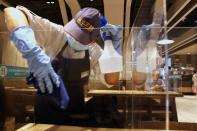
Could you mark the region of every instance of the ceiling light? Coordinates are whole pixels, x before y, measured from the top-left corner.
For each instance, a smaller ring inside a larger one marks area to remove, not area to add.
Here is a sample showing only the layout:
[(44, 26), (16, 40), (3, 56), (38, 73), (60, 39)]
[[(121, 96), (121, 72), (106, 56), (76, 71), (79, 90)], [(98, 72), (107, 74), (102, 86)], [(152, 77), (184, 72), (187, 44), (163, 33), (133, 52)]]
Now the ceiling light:
[(167, 39), (164, 39), (157, 41), (157, 44), (165, 45), (174, 43), (174, 41), (172, 40)]
[(46, 4), (50, 5), (51, 4), (52, 5), (56, 3), (53, 1), (47, 1)]
[(95, 0), (90, 0), (92, 2)]

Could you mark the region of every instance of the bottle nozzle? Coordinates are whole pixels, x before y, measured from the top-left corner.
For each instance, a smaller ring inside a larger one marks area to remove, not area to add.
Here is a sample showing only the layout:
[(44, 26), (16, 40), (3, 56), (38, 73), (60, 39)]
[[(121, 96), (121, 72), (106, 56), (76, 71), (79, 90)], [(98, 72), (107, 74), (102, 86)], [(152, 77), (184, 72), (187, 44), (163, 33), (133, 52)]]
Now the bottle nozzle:
[(105, 31), (107, 32), (103, 32), (103, 36), (104, 40), (112, 40), (112, 39), (111, 35), (109, 31)]

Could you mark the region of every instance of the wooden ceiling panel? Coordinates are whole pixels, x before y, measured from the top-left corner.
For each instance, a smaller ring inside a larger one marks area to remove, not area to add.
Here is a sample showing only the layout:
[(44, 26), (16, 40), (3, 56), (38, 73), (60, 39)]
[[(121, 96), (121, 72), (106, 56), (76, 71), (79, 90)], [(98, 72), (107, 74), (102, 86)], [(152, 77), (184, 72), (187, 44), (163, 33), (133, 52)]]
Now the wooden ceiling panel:
[(123, 27), (124, 9), (124, 4), (125, 0), (115, 0), (117, 1), (111, 0), (104, 0), (104, 4), (105, 16), (109, 22), (109, 23), (117, 25), (122, 25)]
[(65, 0), (66, 4), (67, 3), (71, 10), (72, 16), (76, 16), (75, 15), (81, 8), (79, 2), (76, 0)]
[(196, 43), (192, 45), (183, 49), (179, 50), (174, 53), (170, 54), (172, 55), (176, 55), (174, 54), (179, 55), (185, 55), (186, 54), (197, 55), (197, 43)]
[(174, 3), (173, 4), (168, 11), (168, 23), (170, 23), (177, 15), (191, 0), (174, 0)]

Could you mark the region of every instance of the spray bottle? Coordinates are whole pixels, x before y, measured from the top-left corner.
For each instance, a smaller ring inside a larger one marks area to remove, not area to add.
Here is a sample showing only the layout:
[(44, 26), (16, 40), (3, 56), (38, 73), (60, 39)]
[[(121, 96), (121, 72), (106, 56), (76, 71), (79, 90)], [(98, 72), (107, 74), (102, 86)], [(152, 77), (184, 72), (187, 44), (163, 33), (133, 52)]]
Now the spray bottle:
[(107, 31), (103, 33), (104, 43), (104, 50), (100, 58), (99, 57), (99, 62), (100, 68), (102, 73), (109, 73), (118, 72), (122, 71), (123, 67), (122, 62), (123, 64), (123, 59), (121, 55), (119, 55), (119, 53), (115, 50), (112, 42), (112, 38), (110, 33), (111, 32)]

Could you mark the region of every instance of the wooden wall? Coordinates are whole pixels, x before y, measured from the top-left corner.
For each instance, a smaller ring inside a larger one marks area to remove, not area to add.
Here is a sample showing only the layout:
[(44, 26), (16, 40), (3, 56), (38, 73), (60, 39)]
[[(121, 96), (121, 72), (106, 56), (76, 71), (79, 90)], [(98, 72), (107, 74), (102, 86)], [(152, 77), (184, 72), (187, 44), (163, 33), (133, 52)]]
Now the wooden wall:
[[(9, 65), (13, 66), (26, 67), (27, 65), (27, 64), (26, 60), (23, 59), (21, 54), (17, 50), (13, 44), (10, 40), (9, 37), (9, 33), (6, 26), (3, 13), (4, 12), (0, 11), (0, 65)], [(5, 87), (11, 86), (12, 87), (22, 88), (27, 87), (26, 82), (24, 78), (1, 78), (0, 80), (2, 80)]]
[(172, 57), (172, 61), (174, 66), (191, 66), (195, 68), (196, 71), (197, 69), (197, 55), (190, 55), (187, 54), (183, 55), (174, 55), (170, 57)]

